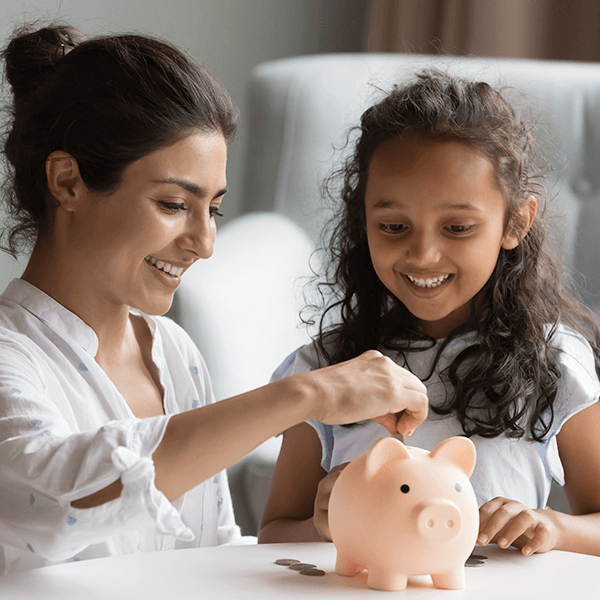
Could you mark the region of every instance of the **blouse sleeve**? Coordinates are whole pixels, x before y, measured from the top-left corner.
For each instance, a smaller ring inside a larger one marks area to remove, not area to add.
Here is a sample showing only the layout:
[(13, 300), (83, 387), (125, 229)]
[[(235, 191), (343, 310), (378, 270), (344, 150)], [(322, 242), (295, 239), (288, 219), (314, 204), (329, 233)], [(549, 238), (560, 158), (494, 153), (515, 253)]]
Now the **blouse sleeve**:
[(560, 460), (556, 438), (565, 422), (573, 416), (598, 401), (600, 397), (600, 382), (596, 371), (593, 350), (582, 335), (562, 325), (554, 336), (553, 344), (559, 351), (557, 359), (558, 367), (561, 375), (556, 399), (554, 405), (554, 416), (551, 430), (546, 439), (545, 463), (551, 477), (557, 481), (560, 485), (564, 485), (564, 471)]
[[(0, 543), (26, 549), (52, 561), (60, 561), (72, 556), (89, 545), (103, 541), (121, 531), (143, 527), (154, 527), (159, 533), (170, 533), (183, 540), (193, 539), (193, 534), (184, 524), (175, 508), (155, 486), (152, 454), (162, 439), (168, 420), (168, 416), (109, 422), (97, 430), (74, 433), (57, 405), (48, 401), (45, 381), (36, 370), (34, 361), (19, 347), (4, 342), (0, 348)], [(69, 503), (98, 491), (120, 478), (123, 485), (120, 497), (94, 508), (76, 509)]]

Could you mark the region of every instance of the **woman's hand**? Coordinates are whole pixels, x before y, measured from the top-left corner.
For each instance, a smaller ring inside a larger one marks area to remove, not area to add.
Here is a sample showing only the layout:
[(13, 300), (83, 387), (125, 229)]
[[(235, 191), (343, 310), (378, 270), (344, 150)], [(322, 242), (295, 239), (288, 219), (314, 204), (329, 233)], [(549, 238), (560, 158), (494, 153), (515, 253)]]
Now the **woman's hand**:
[(552, 518), (553, 511), (547, 508), (542, 510), (531, 509), (519, 502), (501, 497), (497, 497), (481, 506), (479, 511), (480, 521), (478, 543), (484, 546), (490, 543), (496, 543), (502, 548), (506, 548), (511, 545), (520, 549), (524, 555), (547, 552), (556, 546), (559, 534), (556, 524)]
[(320, 481), (318, 486), (314, 504), (314, 514), (313, 519), (314, 527), (322, 538), (327, 541), (332, 541), (328, 519), (328, 507), (332, 489), (337, 479), (343, 470), (349, 463), (345, 463), (332, 468), (328, 474)]
[(351, 360), (310, 372), (304, 375), (317, 389), (318, 406), (315, 418), (327, 424), (346, 424), (374, 418), (392, 434), (400, 433), (409, 435), (426, 419), (428, 411), (428, 401), (426, 387), (414, 374), (396, 364), (376, 350), (370, 350)]

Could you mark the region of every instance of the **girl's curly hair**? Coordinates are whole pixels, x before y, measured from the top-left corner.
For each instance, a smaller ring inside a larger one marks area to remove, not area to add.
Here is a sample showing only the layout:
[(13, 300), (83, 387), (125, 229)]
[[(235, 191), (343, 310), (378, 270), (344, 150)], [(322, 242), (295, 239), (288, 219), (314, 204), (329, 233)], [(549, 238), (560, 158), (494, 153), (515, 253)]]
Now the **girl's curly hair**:
[(494, 271), (481, 292), (481, 310), (472, 313), (469, 321), (450, 334), (439, 347), (437, 359), (452, 338), (470, 331), (477, 331), (477, 342), (461, 351), (440, 375), (448, 388), (444, 404), (430, 409), (440, 415), (456, 414), (466, 435), (523, 437), (541, 442), (550, 429), (560, 375), (556, 362), (557, 351), (551, 343), (559, 322), (582, 333), (593, 348), (596, 369), (600, 374), (600, 335), (594, 314), (568, 290), (559, 253), (547, 240), (544, 177), (530, 125), (520, 119), (501, 93), (486, 83), (470, 81), (428, 69), (403, 86), (395, 86), (389, 94), (362, 115), (355, 150), (342, 167), (331, 176), (326, 184), (331, 196), (341, 179), (341, 203), (327, 250), (329, 254), (324, 280), (319, 283), (321, 305), (312, 307), (321, 311), (316, 346), (328, 364), (342, 362), (374, 347), (396, 352), (401, 360), (405, 352), (434, 347), (436, 341), (423, 333), (416, 318), (379, 280), (372, 265), (365, 230), (365, 194), (369, 162), (375, 149), (384, 141), (409, 130), (442, 139), (460, 139), (473, 145), (493, 162), (496, 179), (505, 192), (508, 204), (506, 227), (521, 229), (519, 210), (530, 194), (538, 198), (538, 213), (528, 233), (514, 250), (501, 249)]

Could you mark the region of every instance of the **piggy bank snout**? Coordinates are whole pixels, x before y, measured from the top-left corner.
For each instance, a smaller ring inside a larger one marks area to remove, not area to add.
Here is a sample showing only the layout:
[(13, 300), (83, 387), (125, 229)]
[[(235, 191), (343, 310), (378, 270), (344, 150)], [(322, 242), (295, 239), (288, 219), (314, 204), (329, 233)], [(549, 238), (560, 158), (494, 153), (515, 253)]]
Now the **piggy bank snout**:
[(420, 503), (416, 508), (416, 516), (417, 528), (420, 535), (429, 540), (444, 541), (449, 541), (456, 537), (460, 532), (462, 523), (462, 519), (460, 511), (454, 502), (444, 499), (437, 499)]

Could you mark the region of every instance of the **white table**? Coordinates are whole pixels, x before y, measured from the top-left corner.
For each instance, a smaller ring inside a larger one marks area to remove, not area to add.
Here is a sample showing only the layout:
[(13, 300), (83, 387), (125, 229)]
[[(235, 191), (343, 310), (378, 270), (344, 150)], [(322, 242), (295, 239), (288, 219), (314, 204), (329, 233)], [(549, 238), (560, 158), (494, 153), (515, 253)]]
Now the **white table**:
[[(263, 599), (359, 599), (412, 598), (432, 599), (529, 600), (567, 598), (571, 600), (600, 600), (600, 558), (556, 551), (525, 558), (515, 549), (503, 550), (493, 545), (476, 551), (489, 557), (484, 566), (466, 568), (466, 589), (458, 591), (440, 590), (433, 587), (429, 577), (410, 577), (407, 589), (400, 592), (383, 592), (367, 589), (365, 574), (352, 579), (334, 574), (335, 550), (332, 544), (321, 543), (219, 547), (140, 554), (123, 557), (91, 560), (49, 567), (0, 577), (0, 598), (15, 600), (197, 600), (250, 598)], [(315, 564), (327, 573), (321, 577), (310, 577), (273, 563), (278, 558), (293, 558)]]

